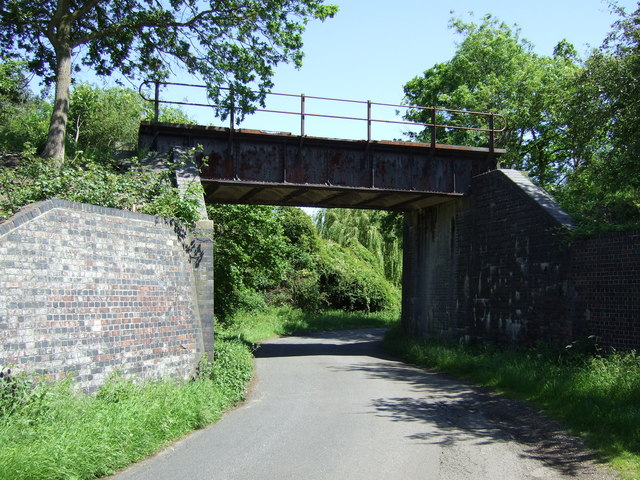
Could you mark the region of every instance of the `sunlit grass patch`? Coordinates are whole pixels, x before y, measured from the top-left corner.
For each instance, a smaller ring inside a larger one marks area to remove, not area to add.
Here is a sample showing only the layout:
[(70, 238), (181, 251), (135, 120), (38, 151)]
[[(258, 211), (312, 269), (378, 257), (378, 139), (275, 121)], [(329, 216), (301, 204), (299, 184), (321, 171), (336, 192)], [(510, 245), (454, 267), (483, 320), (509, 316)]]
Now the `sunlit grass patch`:
[(220, 329), (220, 334), (228, 338), (239, 338), (249, 343), (256, 343), (262, 340), (282, 335), (289, 335), (297, 332), (384, 327), (390, 327), (397, 324), (399, 320), (399, 312), (391, 310), (372, 313), (335, 311), (325, 311), (317, 313), (308, 313), (301, 310), (288, 307), (270, 307), (261, 311), (243, 312), (238, 312), (229, 323)]
[(25, 401), (20, 401), (25, 396), (15, 397), (12, 382), (2, 382), (0, 417), (0, 479), (87, 479), (107, 475), (152, 453), (192, 430), (201, 428), (220, 418), (223, 412), (242, 398), (253, 367), (253, 361), (249, 350), (242, 343), (219, 340), (216, 346), (216, 361), (211, 364), (204, 364), (200, 373), (190, 381), (157, 381), (135, 384), (121, 376), (114, 376), (93, 395), (74, 392), (69, 382), (52, 385), (29, 382), (26, 378), (13, 381), (22, 383), (29, 398)]

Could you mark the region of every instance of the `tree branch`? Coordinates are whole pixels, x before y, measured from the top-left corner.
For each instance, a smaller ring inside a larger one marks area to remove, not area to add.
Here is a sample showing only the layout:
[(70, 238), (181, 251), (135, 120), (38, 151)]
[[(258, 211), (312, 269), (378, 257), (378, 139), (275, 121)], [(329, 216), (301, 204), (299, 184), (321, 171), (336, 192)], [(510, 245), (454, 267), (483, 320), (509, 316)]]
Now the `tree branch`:
[(60, 27), (63, 21), (65, 13), (69, 7), (69, 0), (58, 0), (56, 6), (56, 11), (47, 24), (46, 31), (46, 35), (48, 39), (55, 48), (60, 44), (58, 37), (56, 34), (55, 29), (56, 27)]
[[(196, 14), (186, 21), (178, 22), (154, 22), (142, 21), (125, 24), (117, 24), (99, 31), (96, 31), (79, 38), (72, 43), (72, 48), (106, 37), (110, 36), (125, 30), (139, 30), (143, 28), (158, 28), (162, 27), (179, 28), (192, 27), (209, 14), (218, 13), (228, 16), (235, 15), (240, 15), (245, 8), (244, 5), (236, 8), (224, 10), (220, 9), (214, 9), (204, 10)], [(89, 3), (99, 4), (101, 0), (93, 0)]]
[(82, 7), (71, 13), (70, 18), (72, 23), (82, 18), (91, 10), (99, 5), (103, 0), (89, 0), (84, 3)]

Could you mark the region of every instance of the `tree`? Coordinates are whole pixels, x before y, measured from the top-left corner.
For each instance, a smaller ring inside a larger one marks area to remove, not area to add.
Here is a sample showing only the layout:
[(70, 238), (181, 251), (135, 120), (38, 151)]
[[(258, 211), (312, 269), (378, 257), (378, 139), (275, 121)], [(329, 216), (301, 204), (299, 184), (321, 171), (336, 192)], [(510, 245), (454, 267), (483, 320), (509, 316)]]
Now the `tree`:
[[(153, 105), (143, 100), (136, 90), (119, 87), (114, 87), (103, 89), (84, 83), (73, 85), (70, 98), (70, 107), (68, 115), (68, 131), (73, 135), (68, 135), (67, 150), (71, 147), (72, 152), (80, 150), (97, 157), (110, 157), (116, 150), (135, 149), (137, 143), (140, 121), (153, 119)], [(159, 121), (188, 124), (193, 122), (185, 113), (174, 107), (161, 106), (160, 110)]]
[(7, 60), (0, 63), (0, 108), (10, 104), (24, 103), (30, 96), (28, 88), (28, 81), (26, 78), (24, 70), (24, 63), (16, 60)]
[[(280, 62), (292, 62), (299, 67), (302, 60), (302, 34), (305, 24), (311, 19), (323, 20), (334, 15), (338, 8), (333, 5), (323, 5), (323, 0), (89, 0), (0, 0), (0, 57), (17, 55), (26, 59), (29, 70), (55, 85), (55, 96), (48, 137), (42, 156), (59, 160), (64, 158), (64, 141), (67, 124), (72, 73), (84, 67), (92, 68), (98, 75), (107, 76), (117, 71), (127, 76), (139, 76), (156, 80), (167, 78), (173, 66), (180, 65), (190, 74), (200, 75), (209, 87), (209, 95), (215, 103), (225, 105), (220, 114), (235, 106), (249, 112), (256, 102), (261, 102), (272, 83), (273, 68)], [(231, 89), (224, 94), (220, 86), (227, 86)], [(253, 86), (259, 93), (252, 93)]]
[(35, 147), (43, 145), (46, 134), (46, 125), (50, 116), (50, 109), (48, 104), (40, 98), (34, 96), (28, 87), (25, 62), (14, 60), (0, 61), (0, 151), (15, 152), (22, 150), (27, 142)]
[(214, 256), (216, 263), (214, 271), (214, 283), (215, 287), (214, 298), (215, 311), (218, 318), (227, 319), (238, 309), (243, 308), (248, 310), (264, 305), (264, 292), (268, 289), (280, 284), (284, 279), (288, 269), (287, 256), (290, 245), (289, 240), (284, 236), (283, 229), (276, 212), (272, 207), (243, 205), (213, 205), (208, 207), (209, 217), (214, 221), (215, 229)]
[[(462, 38), (452, 59), (434, 66), (408, 82), (404, 87), (406, 104), (443, 107), (451, 109), (500, 113), (508, 119), (508, 129), (500, 139), (507, 152), (500, 161), (510, 167), (528, 170), (540, 184), (549, 185), (560, 181), (571, 162), (572, 145), (562, 133), (565, 128), (564, 119), (555, 114), (573, 88), (572, 81), (580, 70), (574, 47), (565, 41), (559, 43), (552, 58), (536, 55), (530, 43), (520, 37), (520, 32), (499, 21), (490, 15), (486, 15), (479, 24), (465, 22), (459, 19), (452, 20), (451, 26)], [(487, 134), (462, 130), (437, 131), (438, 140), (463, 145), (486, 145)], [(466, 127), (478, 125), (471, 116), (442, 115), (438, 122)], [(430, 124), (429, 112), (414, 110), (407, 115), (408, 119)], [(426, 130), (417, 135), (418, 140), (429, 141), (430, 132)]]
[(564, 189), (558, 192), (563, 205), (576, 217), (587, 230), (599, 230), (640, 227), (640, 139), (637, 134), (640, 129), (640, 7), (628, 15), (622, 8), (613, 7), (620, 17), (602, 47), (593, 51), (587, 60), (583, 71), (577, 79), (577, 88), (580, 93), (566, 106), (574, 128), (588, 123), (594, 126), (587, 131), (597, 132), (595, 144), (588, 161), (581, 164), (572, 172)]
[(319, 212), (316, 221), (318, 232), (321, 238), (335, 242), (343, 247), (354, 248), (363, 247), (369, 251), (377, 268), (384, 274), (385, 278), (397, 286), (400, 285), (402, 272), (402, 215), (395, 212), (372, 210), (342, 209), (324, 209)]

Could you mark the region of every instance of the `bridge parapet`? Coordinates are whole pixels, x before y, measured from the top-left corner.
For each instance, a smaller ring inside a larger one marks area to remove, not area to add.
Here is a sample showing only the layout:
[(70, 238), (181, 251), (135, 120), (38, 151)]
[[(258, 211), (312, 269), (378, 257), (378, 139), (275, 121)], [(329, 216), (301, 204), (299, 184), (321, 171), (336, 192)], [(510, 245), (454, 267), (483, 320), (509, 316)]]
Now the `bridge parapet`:
[(203, 126), (163, 124), (143, 122), (140, 128), (140, 146), (166, 153), (175, 147), (191, 148), (202, 146), (200, 157), (203, 167), (201, 176), (208, 203), (234, 203), (387, 209), (404, 211), (428, 207), (468, 193), (472, 177), (497, 168), (497, 160), (504, 150), (486, 148), (390, 141), (359, 141), (312, 137), (287, 133)]

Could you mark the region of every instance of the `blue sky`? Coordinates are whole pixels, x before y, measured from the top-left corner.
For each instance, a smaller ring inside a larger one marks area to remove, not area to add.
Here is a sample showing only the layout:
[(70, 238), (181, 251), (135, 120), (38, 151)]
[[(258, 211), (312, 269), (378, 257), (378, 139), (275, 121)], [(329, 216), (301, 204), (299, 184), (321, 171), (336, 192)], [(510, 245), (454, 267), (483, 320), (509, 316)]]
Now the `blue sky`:
[[(435, 64), (451, 58), (460, 39), (448, 26), (452, 16), (470, 19), (469, 12), (473, 12), (477, 21), (488, 13), (512, 26), (516, 23), (521, 29), (521, 36), (532, 42), (538, 55), (550, 55), (558, 41), (566, 38), (583, 55), (601, 44), (617, 17), (611, 14), (606, 2), (599, 0), (539, 0), (535, 1), (493, 0), (478, 1), (466, 0), (327, 0), (340, 6), (337, 16), (323, 23), (311, 22), (304, 36), (305, 62), (299, 71), (285, 64), (277, 68), (274, 91), (279, 92), (372, 101), (397, 104), (402, 102), (402, 86), (409, 80)], [(364, 123), (343, 121), (327, 121), (309, 119), (306, 130), (307, 135), (363, 139), (367, 131)], [(258, 114), (244, 122), (243, 127), (299, 133), (299, 121), (296, 117)], [(366, 105), (352, 105), (350, 109), (338, 104), (323, 104), (308, 100), (307, 111), (359, 116), (366, 116)], [(375, 124), (373, 131), (374, 138), (399, 138), (404, 127), (392, 126), (387, 129)], [(192, 112), (200, 124), (217, 123), (205, 108)], [(295, 99), (284, 105), (272, 103), (270, 108), (299, 109), (299, 101)], [(637, 6), (636, 0), (620, 0), (619, 4), (632, 12)], [(180, 92), (175, 99), (197, 99), (193, 93)], [(374, 110), (374, 116), (388, 117), (394, 115), (393, 109), (378, 112)], [(194, 79), (180, 78), (188, 82)]]

